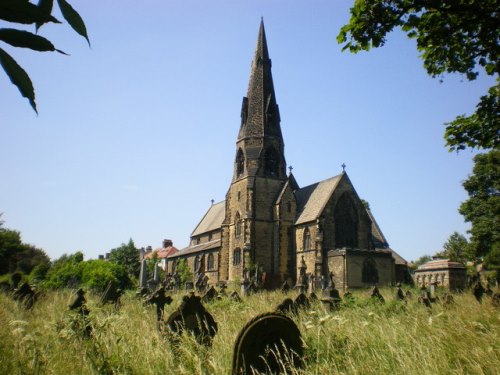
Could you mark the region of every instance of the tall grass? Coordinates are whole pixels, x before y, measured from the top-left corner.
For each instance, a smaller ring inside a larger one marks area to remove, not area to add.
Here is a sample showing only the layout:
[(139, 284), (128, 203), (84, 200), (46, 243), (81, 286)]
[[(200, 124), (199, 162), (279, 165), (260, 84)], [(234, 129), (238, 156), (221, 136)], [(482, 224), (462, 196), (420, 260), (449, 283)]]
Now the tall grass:
[[(122, 298), (122, 308), (117, 311), (111, 306), (98, 306), (99, 297), (88, 297), (93, 334), (91, 339), (85, 337), (78, 328), (78, 319), (67, 309), (73, 295), (68, 291), (49, 292), (40, 299), (32, 310), (28, 311), (5, 295), (0, 295), (0, 374), (229, 374), (231, 370), (233, 347), (237, 335), (246, 322), (258, 314), (270, 311), (286, 297), (281, 292), (264, 292), (248, 297), (241, 304), (224, 298), (204, 305), (214, 317), (220, 327), (211, 347), (200, 346), (191, 336), (182, 337), (179, 345), (174, 346), (157, 331), (155, 306), (145, 306), (131, 293)], [(291, 369), (292, 374), (496, 374), (500, 368), (500, 310), (493, 308), (487, 299), (481, 306), (470, 294), (455, 295), (455, 305), (447, 306), (435, 303), (431, 310), (413, 300), (405, 304), (392, 300), (393, 290), (385, 289), (386, 304), (371, 302), (364, 291), (354, 292), (355, 301), (334, 312), (326, 312), (319, 303), (293, 317), (301, 332), (305, 346), (305, 366), (301, 369)], [(181, 302), (182, 294), (174, 295), (174, 302), (166, 308), (165, 315), (173, 312)]]

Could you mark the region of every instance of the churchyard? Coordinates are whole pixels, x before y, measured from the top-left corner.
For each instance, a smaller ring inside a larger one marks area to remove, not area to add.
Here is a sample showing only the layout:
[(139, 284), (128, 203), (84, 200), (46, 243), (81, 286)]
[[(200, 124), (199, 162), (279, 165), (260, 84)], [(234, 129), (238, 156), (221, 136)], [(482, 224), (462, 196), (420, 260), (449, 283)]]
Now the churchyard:
[[(258, 315), (273, 312), (287, 298), (295, 300), (299, 292), (261, 291), (239, 299), (230, 297), (232, 291), (230, 287), (221, 297), (200, 299), (185, 292), (168, 292), (160, 300), (164, 310), (161, 323), (157, 323), (157, 294), (144, 298), (132, 291), (123, 294), (118, 305), (103, 302), (103, 296), (86, 293), (86, 312), (78, 313), (82, 307), (75, 290), (46, 291), (40, 294), (30, 310), (6, 293), (0, 293), (0, 374), (233, 374), (235, 343), (239, 340), (238, 350), (243, 350), (241, 330), (254, 318), (254, 341), (265, 335), (270, 328), (279, 331), (280, 324), (291, 324), (297, 328), (302, 341), (302, 354), (295, 366), (286, 366), (288, 355), (282, 355), (278, 361), (292, 374), (497, 374), (500, 367), (500, 311), (486, 295), (479, 304), (471, 292), (453, 295), (453, 302), (446, 304), (443, 298), (428, 306), (418, 301), (421, 290), (411, 289), (411, 296), (404, 301), (398, 300), (396, 288), (380, 288), (384, 301), (370, 296), (370, 290), (352, 290), (351, 296), (330, 306), (325, 301), (308, 299), (309, 306), (285, 309), (283, 315), (272, 313), (272, 325), (265, 329)], [(204, 308), (216, 323), (216, 329), (211, 331), (209, 340), (200, 340), (191, 334), (175, 335), (166, 323), (174, 320), (181, 304), (189, 298)]]

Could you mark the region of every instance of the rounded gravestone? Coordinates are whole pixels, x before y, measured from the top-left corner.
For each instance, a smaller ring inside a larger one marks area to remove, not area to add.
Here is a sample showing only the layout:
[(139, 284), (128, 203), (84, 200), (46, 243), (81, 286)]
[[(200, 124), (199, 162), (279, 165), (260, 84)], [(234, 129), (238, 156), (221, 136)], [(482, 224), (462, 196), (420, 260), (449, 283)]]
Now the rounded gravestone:
[(293, 367), (300, 367), (302, 362), (303, 348), (303, 344), (299, 330), (295, 323), (288, 316), (275, 312), (271, 312), (258, 315), (246, 324), (240, 332), (236, 340), (233, 357), (232, 375), (252, 374), (256, 372), (261, 373), (280, 373), (288, 370)]

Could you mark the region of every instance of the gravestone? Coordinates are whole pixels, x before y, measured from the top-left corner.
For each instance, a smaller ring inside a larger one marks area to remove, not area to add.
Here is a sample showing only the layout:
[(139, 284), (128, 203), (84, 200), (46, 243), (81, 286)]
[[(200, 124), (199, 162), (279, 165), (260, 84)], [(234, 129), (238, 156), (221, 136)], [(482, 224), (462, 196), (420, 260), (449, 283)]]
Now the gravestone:
[(307, 266), (304, 259), (304, 257), (302, 254), (301, 260), (301, 264), (299, 268), (299, 273), (297, 281), (295, 288), (300, 292), (298, 293), (303, 293), (307, 290), (308, 284), (307, 276), (306, 274)]
[(443, 305), (453, 305), (454, 303), (454, 296), (449, 293), (445, 293), (443, 296), (442, 301)]
[(371, 292), (370, 297), (378, 302), (382, 303), (386, 302), (385, 301), (384, 297), (380, 294), (380, 292), (376, 286), (374, 286)]
[(473, 290), (473, 294), (476, 299), (479, 303), (482, 303), (482, 298), (485, 290), (480, 281), (477, 281), (474, 285)]
[(90, 312), (86, 306), (85, 292), (81, 288), (77, 290), (76, 295), (73, 301), (69, 306), (69, 310), (76, 312), (79, 318), (77, 328), (83, 331), (83, 333), (86, 337), (90, 337), (92, 332), (92, 328), (88, 316)]
[(236, 292), (238, 291), (233, 291), (229, 296), (230, 299), (236, 302), (242, 302), (242, 301), (238, 293)]
[(284, 292), (282, 293), (286, 294), (288, 293), (290, 289), (290, 285), (288, 284), (288, 280), (286, 280), (282, 283), (281, 288), (281, 292)]
[(164, 306), (169, 304), (173, 301), (171, 297), (165, 294), (165, 288), (161, 287), (150, 297), (147, 299), (147, 303), (150, 304), (156, 304), (157, 320), (158, 322), (162, 320), (164, 311)]
[(275, 311), (281, 313), (286, 313), (297, 314), (298, 310), (297, 306), (291, 298), (285, 298), (281, 303), (277, 305)]
[(429, 297), (429, 294), (425, 286), (426, 285), (422, 285), (421, 290), (421, 294), (418, 299), (418, 302), (424, 304), (426, 307), (431, 308), (432, 308), (431, 301)]
[(334, 281), (334, 274), (330, 271), (328, 285), (323, 289), (322, 294), (321, 302), (326, 311), (332, 311), (338, 307), (341, 300), (339, 291), (336, 288)]
[(270, 373), (275, 374), (285, 372), (289, 373), (302, 366), (303, 344), (299, 329), (291, 319), (285, 315), (279, 313), (273, 312), (258, 315), (246, 324), (239, 333), (234, 346), (232, 370), (232, 375), (247, 375), (258, 373)]
[(186, 291), (190, 291), (193, 290), (194, 286), (193, 282), (189, 281), (186, 281), (185, 284), (185, 289)]
[(11, 287), (9, 283), (7, 281), (3, 281), (1, 282), (0, 283), (0, 292), (7, 293), (9, 293), (11, 291)]
[(202, 297), (202, 301), (204, 302), (208, 302), (218, 297), (218, 293), (214, 287), (212, 286), (210, 286), (210, 287), (205, 293)]
[(311, 302), (315, 302), (318, 301), (318, 298), (315, 292), (311, 292), (309, 295), (309, 299)]
[(301, 293), (295, 298), (294, 303), (297, 307), (298, 308), (309, 308), (310, 306), (310, 302), (308, 298), (304, 293)]
[(18, 272), (16, 272), (11, 275), (11, 283), (12, 289), (17, 289), (22, 279), (22, 275)]
[(23, 283), (19, 288), (14, 291), (13, 295), (13, 299), (21, 303), (28, 310), (32, 308), (36, 300), (36, 295), (32, 288), (27, 283)]
[(140, 283), (139, 284), (139, 288), (143, 288), (147, 287), (147, 263), (146, 259), (143, 259), (141, 263), (141, 266), (139, 279)]
[(500, 293), (498, 292), (497, 292), (492, 295), (492, 298), (491, 302), (494, 307), (500, 307)]
[(213, 338), (217, 332), (218, 328), (217, 324), (211, 314), (206, 310), (201, 302), (201, 298), (192, 293), (188, 296), (184, 296), (181, 304), (178, 309), (171, 314), (166, 322), (166, 324), (171, 331), (176, 334), (182, 334), (182, 332), (187, 331), (193, 334), (196, 340), (201, 344), (210, 345)]
[(122, 294), (122, 290), (117, 288), (113, 281), (109, 281), (107, 286), (104, 292), (101, 297), (100, 301), (101, 305), (109, 304), (113, 304), (116, 308), (118, 308), (120, 303), (120, 298)]
[(401, 288), (401, 284), (399, 282), (397, 285), (396, 296), (396, 300), (401, 300), (399, 301), (405, 300), (405, 296), (404, 293)]

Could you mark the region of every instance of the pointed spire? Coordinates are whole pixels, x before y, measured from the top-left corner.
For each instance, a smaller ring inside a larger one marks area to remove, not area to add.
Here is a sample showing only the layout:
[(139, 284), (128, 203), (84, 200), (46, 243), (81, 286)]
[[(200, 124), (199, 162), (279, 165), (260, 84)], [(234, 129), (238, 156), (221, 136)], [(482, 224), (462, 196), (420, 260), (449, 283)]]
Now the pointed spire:
[(252, 62), (251, 73), (248, 88), (247, 97), (243, 99), (241, 115), (242, 119), (239, 139), (247, 137), (260, 137), (269, 135), (281, 137), (279, 110), (276, 100), (271, 70), (271, 61), (269, 55), (263, 19), (261, 19), (254, 57)]

